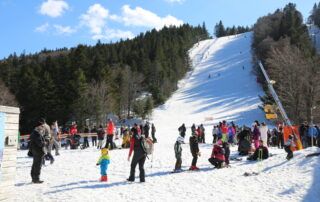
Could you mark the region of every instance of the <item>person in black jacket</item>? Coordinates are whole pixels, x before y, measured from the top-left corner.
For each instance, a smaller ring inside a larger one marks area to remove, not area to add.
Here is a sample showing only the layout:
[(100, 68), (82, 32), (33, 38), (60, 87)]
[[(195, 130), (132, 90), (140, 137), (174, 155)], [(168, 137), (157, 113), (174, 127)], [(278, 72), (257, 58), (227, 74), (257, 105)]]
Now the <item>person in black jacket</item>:
[(33, 132), (31, 133), (30, 138), (30, 147), (33, 158), (33, 162), (32, 166), (31, 171), (32, 182), (38, 184), (43, 182), (40, 178), (41, 168), (43, 160), (43, 158), (46, 152), (45, 151), (45, 143), (44, 134), (45, 132), (44, 123), (41, 119), (38, 123)]
[(193, 157), (192, 164), (190, 168), (188, 169), (191, 170), (199, 170), (199, 169), (196, 165), (198, 157), (199, 155), (200, 157), (200, 151), (199, 151), (197, 135), (196, 133), (193, 133), (189, 140), (190, 147), (191, 153)]
[(146, 158), (146, 154), (142, 147), (141, 142), (143, 137), (138, 132), (138, 125), (136, 124), (133, 125), (135, 126), (131, 129), (132, 135), (132, 136), (130, 140), (130, 146), (128, 158), (128, 161), (130, 161), (130, 158), (133, 151), (134, 153), (131, 163), (130, 177), (126, 180), (129, 181), (133, 182), (135, 179), (135, 169), (137, 165), (138, 164), (139, 164), (139, 168), (140, 174), (139, 173), (140, 181), (141, 182), (145, 182), (145, 174), (144, 165)]
[(151, 132), (153, 143), (157, 143), (157, 140), (155, 136), (156, 129), (153, 123), (152, 122), (151, 131)]

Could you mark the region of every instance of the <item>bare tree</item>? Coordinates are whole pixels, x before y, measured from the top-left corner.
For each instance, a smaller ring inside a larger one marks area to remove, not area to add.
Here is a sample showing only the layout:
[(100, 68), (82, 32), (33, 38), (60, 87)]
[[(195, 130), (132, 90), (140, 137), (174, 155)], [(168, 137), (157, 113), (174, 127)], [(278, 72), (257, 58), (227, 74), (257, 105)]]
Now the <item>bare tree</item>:
[(315, 81), (319, 80), (319, 74), (315, 64), (319, 64), (318, 59), (308, 57), (296, 47), (291, 45), (288, 40), (284, 40), (278, 47), (273, 47), (269, 53), (269, 57), (266, 62), (269, 67), (269, 72), (271, 79), (276, 80), (275, 88), (291, 120), (292, 120), (296, 123), (306, 120), (310, 121), (311, 117), (310, 109), (319, 101), (319, 84)]

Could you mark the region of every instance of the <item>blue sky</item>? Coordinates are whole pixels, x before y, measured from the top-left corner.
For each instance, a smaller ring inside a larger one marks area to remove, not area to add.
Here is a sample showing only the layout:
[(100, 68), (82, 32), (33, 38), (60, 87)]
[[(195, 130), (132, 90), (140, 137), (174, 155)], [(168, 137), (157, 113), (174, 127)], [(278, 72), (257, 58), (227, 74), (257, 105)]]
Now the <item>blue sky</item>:
[(292, 2), (296, 4), (299, 11), (307, 18), (316, 0), (297, 0), (293, 1), (281, 0), (0, 0), (0, 24), (1, 28), (0, 43), (0, 59), (6, 57), (11, 53), (15, 52), (19, 54), (23, 52), (30, 53), (37, 52), (45, 48), (50, 49), (75, 46), (79, 44), (85, 44), (92, 45), (96, 43), (98, 39), (106, 43), (112, 41), (116, 41), (120, 38), (131, 38), (142, 32), (153, 28), (160, 29), (165, 25), (178, 25), (184, 23), (188, 23), (192, 25), (197, 25), (205, 22), (210, 34), (213, 34), (214, 25), (221, 19), (226, 26), (239, 25), (253, 25), (256, 21), (258, 17), (274, 12), (277, 8), (283, 8), (287, 3)]

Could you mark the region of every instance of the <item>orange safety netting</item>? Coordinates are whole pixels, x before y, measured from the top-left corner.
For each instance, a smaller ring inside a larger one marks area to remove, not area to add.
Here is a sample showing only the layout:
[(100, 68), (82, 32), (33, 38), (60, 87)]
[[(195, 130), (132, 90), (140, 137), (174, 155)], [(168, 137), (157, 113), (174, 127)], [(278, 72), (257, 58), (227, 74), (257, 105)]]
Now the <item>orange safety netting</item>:
[(292, 131), (294, 131), (294, 133), (296, 136), (296, 142), (295, 140), (296, 147), (291, 149), (295, 150), (299, 150), (303, 149), (300, 136), (298, 128), (298, 126), (284, 126), (283, 133), (284, 142), (286, 142), (287, 141), (290, 134), (292, 134)]

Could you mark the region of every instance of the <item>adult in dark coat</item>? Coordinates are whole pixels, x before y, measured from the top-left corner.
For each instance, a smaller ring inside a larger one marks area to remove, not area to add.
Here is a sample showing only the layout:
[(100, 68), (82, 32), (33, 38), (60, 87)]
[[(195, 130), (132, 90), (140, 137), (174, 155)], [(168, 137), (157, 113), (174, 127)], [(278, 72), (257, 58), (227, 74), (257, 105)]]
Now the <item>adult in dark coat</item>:
[(146, 154), (142, 147), (141, 140), (142, 142), (142, 138), (141, 134), (138, 133), (138, 125), (136, 124), (133, 125), (135, 126), (131, 129), (132, 135), (132, 136), (130, 140), (130, 146), (128, 158), (128, 161), (130, 161), (130, 158), (132, 154), (132, 152), (134, 152), (133, 157), (131, 162), (131, 166), (130, 175), (127, 181), (134, 181), (135, 179), (135, 169), (137, 165), (138, 164), (139, 164), (139, 168), (140, 174), (139, 173), (140, 181), (141, 182), (145, 182), (145, 174), (144, 165), (146, 158)]
[(144, 134), (147, 139), (149, 137), (149, 133), (150, 127), (148, 122), (144, 125), (143, 130)]
[(200, 156), (199, 146), (198, 145), (198, 139), (196, 133), (193, 133), (189, 140), (190, 148), (191, 153), (193, 157), (192, 164), (189, 170), (199, 170), (199, 169), (196, 165), (198, 157), (199, 156)]
[(43, 182), (40, 178), (41, 168), (43, 160), (43, 158), (46, 152), (45, 151), (45, 141), (44, 137), (45, 129), (43, 125), (45, 123), (41, 120), (40, 120), (32, 133), (31, 132), (30, 139), (30, 148), (33, 158), (33, 162), (32, 166), (31, 171), (32, 182), (38, 184)]

